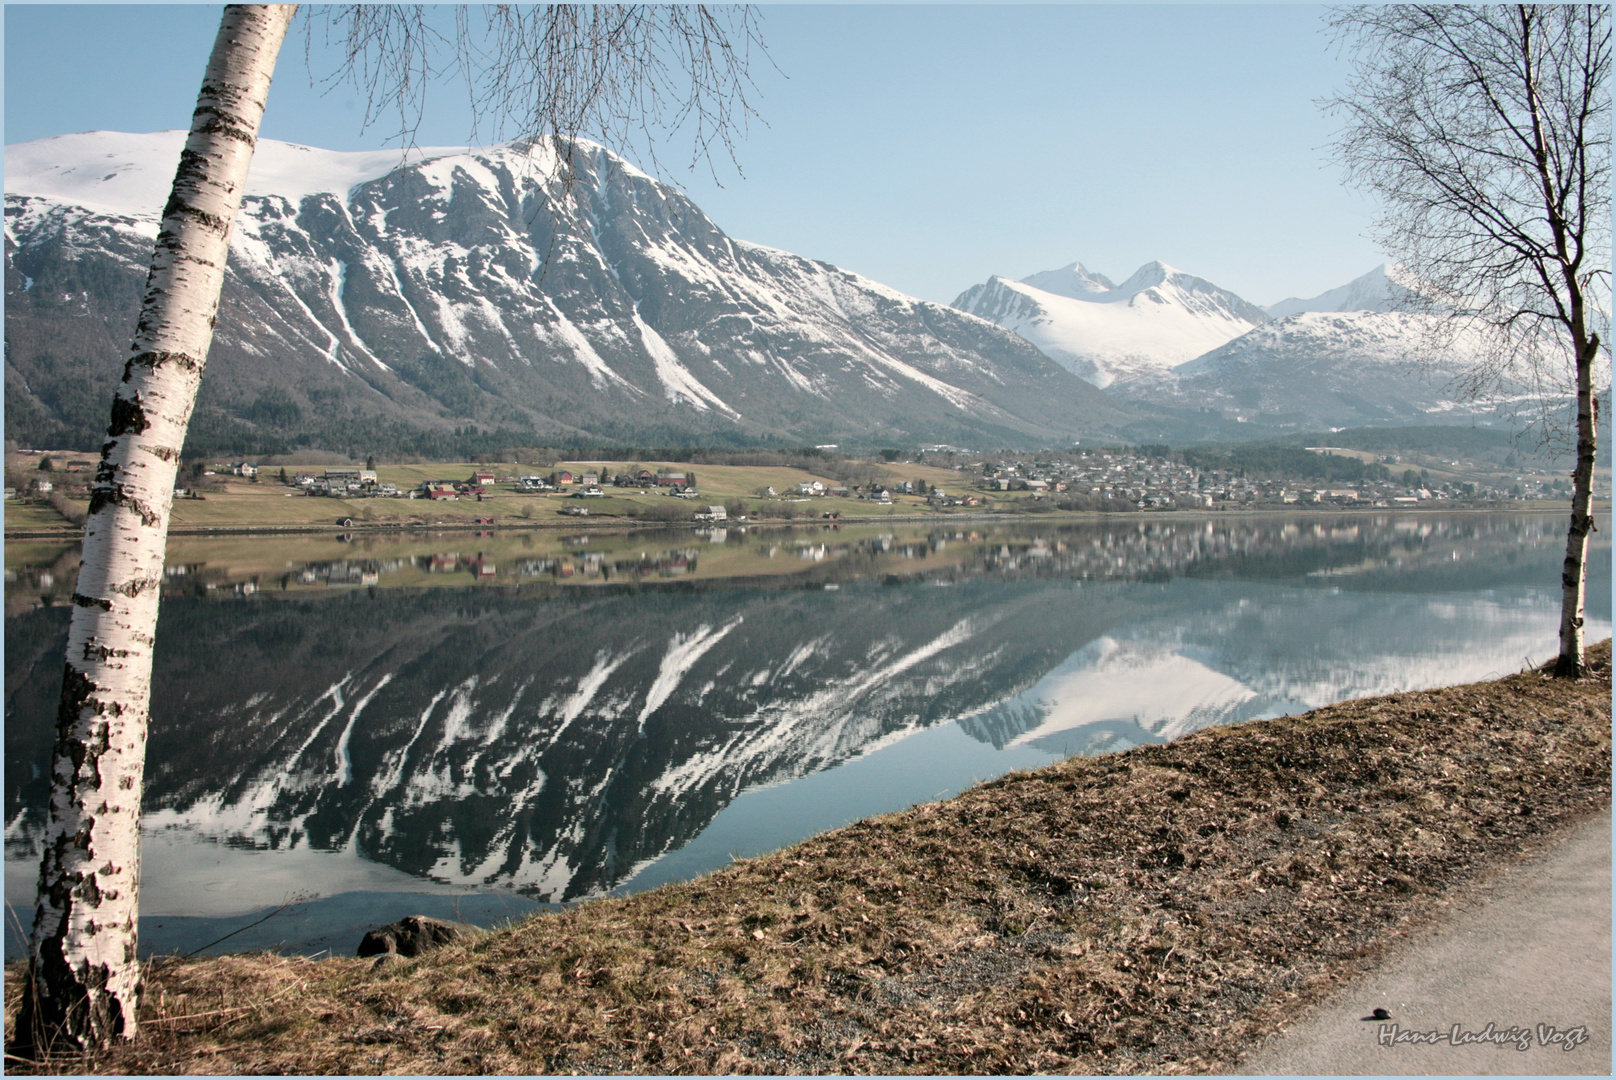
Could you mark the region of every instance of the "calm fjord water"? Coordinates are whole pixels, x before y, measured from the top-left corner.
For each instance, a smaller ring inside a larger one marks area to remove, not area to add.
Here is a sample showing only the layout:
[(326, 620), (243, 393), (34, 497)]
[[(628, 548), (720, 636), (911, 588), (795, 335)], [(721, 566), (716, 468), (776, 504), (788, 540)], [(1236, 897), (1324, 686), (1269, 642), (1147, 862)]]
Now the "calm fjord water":
[[(1559, 515), (1374, 515), (1293, 518), (1156, 518), (1071, 524), (861, 527), (573, 535), (495, 534), (174, 543), (160, 629), (147, 776), (141, 934), (147, 952), (186, 951), (253, 922), (288, 899), (299, 902), (216, 947), (350, 952), (365, 929), (417, 911), (487, 922), (532, 908), (685, 878), (859, 818), (948, 795), (1008, 770), (1169, 739), (1204, 726), (1299, 712), (1337, 700), (1502, 675), (1553, 654), (1563, 525)], [(6, 894), (27, 922), (65, 629), (72, 550), (7, 546)], [(1597, 533), (1589, 592), (1589, 640), (1610, 634), (1609, 531)]]

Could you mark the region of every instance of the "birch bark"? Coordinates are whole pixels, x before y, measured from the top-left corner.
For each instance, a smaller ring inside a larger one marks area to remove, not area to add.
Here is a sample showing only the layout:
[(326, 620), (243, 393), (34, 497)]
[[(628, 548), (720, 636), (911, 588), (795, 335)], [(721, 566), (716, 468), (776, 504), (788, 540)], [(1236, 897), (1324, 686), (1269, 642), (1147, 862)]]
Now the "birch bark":
[(141, 984), (137, 951), (140, 815), (152, 658), (169, 514), (179, 457), (208, 351), (225, 271), (230, 229), (240, 206), (274, 63), (296, 5), (232, 5), (223, 15), (159, 233), (141, 311), (94, 483), (70, 628), (53, 763), (53, 784), (31, 948), (29, 982), (16, 1034), (34, 1054), (94, 1048), (134, 1036)]
[(1586, 559), (1589, 537), (1595, 526), (1592, 515), (1592, 489), (1597, 447), (1597, 404), (1593, 390), (1592, 368), (1599, 349), (1598, 339), (1596, 334), (1578, 349), (1576, 388), (1577, 425), (1576, 464), (1573, 475), (1573, 496), (1562, 575), (1562, 605), (1559, 654), (1554, 671), (1557, 677), (1576, 678), (1585, 674), (1584, 621), (1586, 586)]

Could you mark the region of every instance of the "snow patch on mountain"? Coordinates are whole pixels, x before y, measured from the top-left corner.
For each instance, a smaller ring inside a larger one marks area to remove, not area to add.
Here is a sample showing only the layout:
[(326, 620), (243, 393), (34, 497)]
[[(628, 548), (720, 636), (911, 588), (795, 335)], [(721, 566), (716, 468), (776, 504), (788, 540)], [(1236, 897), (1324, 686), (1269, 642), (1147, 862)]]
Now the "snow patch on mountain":
[(1079, 262), (1075, 262), (1056, 270), (1039, 272), (1022, 279), (1020, 283), (1057, 295), (1074, 299), (1104, 302), (1106, 296), (1118, 289), (1117, 285), (1104, 275), (1087, 269)]
[(361, 715), (374, 697), (392, 681), (394, 672), (388, 672), (378, 681), (376, 685), (355, 704), (349, 715), (347, 723), (340, 734), (334, 751), (335, 783), (338, 788), (345, 787), (352, 782), (352, 763), (349, 749), (352, 732)]
[(402, 748), (390, 751), (381, 770), (377, 774), (371, 786), (373, 798), (386, 794), (396, 788), (402, 778), (410, 751), (421, 736), (438, 705), (450, 692), (450, 688), (444, 688), (434, 695), (422, 711), (412, 736)]
[(563, 733), (583, 712), (616, 669), (634, 653), (630, 650), (614, 657), (603, 651), (597, 655), (593, 667), (580, 678), (576, 691), (564, 701), (555, 712), (560, 722), (548, 741), (552, 744), (558, 741)]
[(636, 309), (632, 318), (647, 352), (654, 362), (656, 373), (670, 401), (685, 400), (698, 410), (705, 411), (711, 406), (734, 417), (740, 415), (697, 379), (680, 361), (678, 356), (663, 338), (641, 318)]

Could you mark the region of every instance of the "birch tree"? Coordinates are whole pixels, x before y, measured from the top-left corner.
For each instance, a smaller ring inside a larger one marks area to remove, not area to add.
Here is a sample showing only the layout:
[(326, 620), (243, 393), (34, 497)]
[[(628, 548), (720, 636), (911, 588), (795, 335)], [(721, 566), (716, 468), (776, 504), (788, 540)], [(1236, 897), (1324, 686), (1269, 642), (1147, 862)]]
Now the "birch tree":
[(211, 339), (226, 263), (230, 229), (239, 209), (274, 66), (295, 5), (227, 7), (210, 56), (190, 130), (163, 216), (129, 358), (115, 397), (85, 527), (82, 564), (75, 588), (53, 760), (52, 788), (31, 949), (29, 980), (16, 1031), (30, 1053), (95, 1047), (135, 1035), (140, 989), (137, 943), (140, 806), (158, 600), (175, 475)]
[(1609, 380), (1610, 216), (1610, 9), (1600, 4), (1494, 6), (1400, 5), (1337, 9), (1331, 21), (1354, 66), (1348, 89), (1325, 104), (1347, 119), (1334, 148), (1350, 183), (1379, 198), (1375, 236), (1413, 277), (1419, 304), (1444, 317), (1434, 324), (1483, 343), (1464, 386), (1478, 396), (1508, 383), (1534, 388), (1551, 437), (1574, 414), (1569, 440), (1575, 450), (1572, 502), (1562, 574), (1562, 609), (1555, 675), (1575, 678), (1584, 672), (1583, 616), (1597, 433), (1596, 377)]
[[(159, 592), (176, 471), (210, 344), (227, 262), (230, 232), (241, 204), (275, 63), (297, 5), (226, 6), (157, 238), (142, 305), (96, 473), (73, 602), (28, 975), (15, 1037), (24, 1057), (90, 1050), (135, 1037), (141, 988), (138, 948), (140, 808)], [(761, 48), (750, 9), (498, 5), (485, 8), (483, 33), (474, 33), (464, 8), (446, 36), (419, 6), (353, 5), (323, 10), (325, 30), (346, 43), (346, 64), (336, 75), (356, 81), (376, 105), (398, 105), (406, 143), (427, 82), (447, 72), (464, 78), (483, 114), (516, 121), (523, 134), (551, 133), (566, 156), (580, 133), (628, 142), (633, 135), (690, 126), (699, 159), (716, 147), (733, 152), (732, 136), (751, 109), (745, 96), (750, 48)]]

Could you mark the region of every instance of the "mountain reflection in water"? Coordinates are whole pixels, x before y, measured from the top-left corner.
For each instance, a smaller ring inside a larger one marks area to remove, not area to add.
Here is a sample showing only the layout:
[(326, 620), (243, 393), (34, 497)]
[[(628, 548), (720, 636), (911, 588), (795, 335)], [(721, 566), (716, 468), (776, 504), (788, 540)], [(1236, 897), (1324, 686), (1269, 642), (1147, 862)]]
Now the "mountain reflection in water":
[[(543, 539), (473, 538), (480, 554), (448, 553), (438, 538), (403, 538), (343, 560), (319, 551), (276, 568), (197, 559), (171, 578), (159, 633), (147, 778), (145, 917), (237, 916), (301, 890), (320, 894), (514, 890), (534, 901), (568, 901), (720, 866), (730, 851), (783, 843), (837, 822), (841, 798), (854, 815), (902, 807), (1036, 761), (1166, 740), (1203, 726), (1302, 711), (1335, 700), (1499, 675), (1551, 654), (1558, 617), (1561, 520), (1537, 515), (1376, 516), (1320, 519), (1171, 519), (933, 531), (923, 528), (628, 534)], [(15, 566), (8, 551), (6, 830), (8, 900), (28, 909), (67, 613), (50, 603), (66, 555)], [(1609, 635), (1609, 545), (1599, 533), (1590, 585), (1589, 640)], [(858, 760), (857, 796), (817, 778)], [(727, 850), (695, 841), (718, 820)], [(744, 805), (777, 807), (745, 821)], [(949, 724), (955, 734), (914, 735)]]

